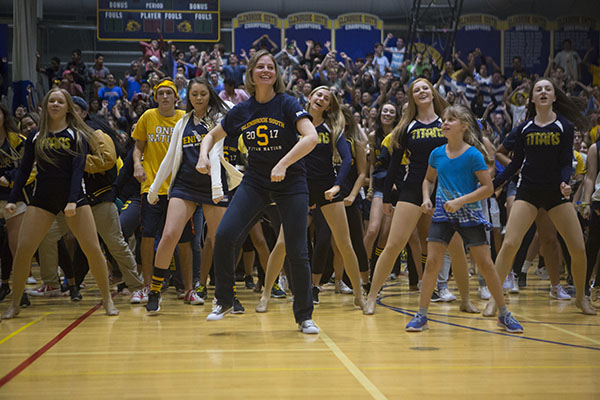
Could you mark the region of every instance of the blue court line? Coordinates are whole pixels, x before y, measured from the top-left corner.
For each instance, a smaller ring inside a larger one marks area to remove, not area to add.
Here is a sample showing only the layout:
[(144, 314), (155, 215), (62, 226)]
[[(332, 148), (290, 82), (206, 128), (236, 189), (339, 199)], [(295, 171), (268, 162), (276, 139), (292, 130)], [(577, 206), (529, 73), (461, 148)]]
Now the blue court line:
[[(494, 331), (478, 328), (457, 324), (445, 321), (430, 319), (428, 316), (428, 321), (440, 323), (446, 325), (470, 330), (479, 332), (505, 336), (513, 338), (538, 342), (576, 348), (600, 351), (599, 347), (586, 346), (548, 340), (531, 337), (527, 336)], [(409, 312), (404, 309), (382, 303), (379, 298), (376, 303), (399, 313), (413, 317), (414, 313)]]
[[(596, 327), (600, 326), (600, 324), (583, 324), (579, 323), (557, 322), (553, 322), (535, 321), (537, 322), (529, 321), (518, 321), (522, 324), (537, 324), (554, 325), (577, 326), (585, 326)], [(428, 311), (428, 315), (441, 316), (451, 318), (471, 320), (489, 321), (492, 320), (488, 317), (478, 317), (460, 316), (444, 314), (437, 313), (433, 313)], [(386, 295), (380, 297), (379, 301), (380, 300), (390, 297), (396, 297), (401, 295)], [(404, 308), (398, 308), (405, 311), (416, 313), (416, 311)], [(382, 303), (380, 304), (386, 307), (395, 307), (393, 306), (389, 306)]]

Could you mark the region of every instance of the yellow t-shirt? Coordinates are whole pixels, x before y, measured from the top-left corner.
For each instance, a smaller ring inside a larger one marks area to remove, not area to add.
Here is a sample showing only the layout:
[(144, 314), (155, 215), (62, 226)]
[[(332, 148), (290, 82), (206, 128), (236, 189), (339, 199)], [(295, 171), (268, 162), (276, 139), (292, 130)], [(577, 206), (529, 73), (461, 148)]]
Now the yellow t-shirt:
[[(143, 113), (139, 120), (133, 133), (131, 138), (146, 142), (143, 157), (143, 165), (147, 179), (141, 185), (141, 193), (148, 193), (149, 189), (155, 178), (161, 163), (167, 152), (173, 131), (176, 124), (184, 115), (186, 111), (180, 110), (176, 110), (175, 115), (171, 117), (162, 117), (159, 112), (156, 108), (150, 109)], [(167, 195), (169, 190), (170, 176), (163, 183), (158, 192), (159, 195)]]
[(575, 160), (576, 164), (575, 172), (575, 176), (584, 174), (587, 173), (584, 159), (580, 152), (573, 150)]
[(589, 135), (591, 142), (594, 143), (597, 141), (600, 136), (599, 134), (600, 132), (600, 125), (596, 125), (590, 130)]
[(588, 69), (591, 75), (593, 80), (592, 85), (596, 86), (600, 86), (600, 66), (596, 65), (590, 64)]

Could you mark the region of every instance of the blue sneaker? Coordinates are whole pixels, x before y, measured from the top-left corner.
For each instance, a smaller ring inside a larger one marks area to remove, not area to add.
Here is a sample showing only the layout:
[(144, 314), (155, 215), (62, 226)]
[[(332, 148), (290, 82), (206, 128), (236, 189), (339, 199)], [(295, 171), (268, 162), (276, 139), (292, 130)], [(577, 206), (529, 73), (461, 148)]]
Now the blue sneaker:
[(407, 324), (405, 330), (408, 332), (420, 332), (424, 330), (428, 329), (428, 321), (427, 317), (418, 313), (416, 314), (415, 314), (411, 321)]
[(271, 297), (276, 298), (284, 298), (286, 297), (286, 293), (281, 288), (278, 284), (279, 283), (275, 283), (272, 288), (271, 291)]
[(505, 316), (499, 316), (497, 326), (505, 330), (510, 333), (523, 333), (523, 328), (518, 321), (514, 318), (510, 312)]

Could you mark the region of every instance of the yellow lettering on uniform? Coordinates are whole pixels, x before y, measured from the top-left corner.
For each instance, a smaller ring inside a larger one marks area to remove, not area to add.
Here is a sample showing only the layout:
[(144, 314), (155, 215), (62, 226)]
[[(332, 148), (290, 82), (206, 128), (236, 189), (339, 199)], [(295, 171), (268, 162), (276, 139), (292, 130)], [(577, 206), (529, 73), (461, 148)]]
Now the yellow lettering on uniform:
[(328, 144), (330, 143), (330, 137), (328, 133), (319, 132), (319, 143)]
[(256, 134), (257, 138), (261, 138), (264, 140), (259, 140), (258, 139), (257, 144), (261, 146), (265, 146), (269, 144), (268, 135), (262, 131), (269, 129), (266, 125), (259, 125), (256, 130)]

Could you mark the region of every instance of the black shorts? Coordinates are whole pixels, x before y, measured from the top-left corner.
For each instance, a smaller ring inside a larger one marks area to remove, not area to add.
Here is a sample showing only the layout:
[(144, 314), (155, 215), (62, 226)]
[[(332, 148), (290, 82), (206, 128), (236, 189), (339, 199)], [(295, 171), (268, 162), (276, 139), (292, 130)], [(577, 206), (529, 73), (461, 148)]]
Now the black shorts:
[(547, 211), (557, 206), (569, 201), (569, 199), (563, 197), (559, 188), (553, 189), (534, 189), (519, 187), (516, 194), (516, 200), (521, 200), (529, 203), (538, 209), (542, 208)]
[(181, 185), (174, 184), (170, 191), (170, 197), (174, 197), (193, 202), (197, 204), (204, 204), (217, 206), (222, 207), (227, 207), (229, 203), (229, 199), (227, 194), (225, 194), (223, 200), (215, 204), (212, 199), (212, 192), (208, 193), (201, 191), (197, 190), (193, 190), (186, 188)]
[(459, 223), (443, 222), (432, 222), (430, 228), (427, 241), (444, 243), (447, 247), (448, 246), (454, 234), (458, 232), (462, 239), (466, 247), (485, 245), (489, 244), (487, 238), (484, 225), (481, 224), (469, 227), (462, 227)]
[[(420, 207), (423, 203), (422, 190), (422, 183), (403, 183), (401, 187), (398, 191), (398, 202), (404, 202), (416, 205)], [(435, 204), (435, 188), (432, 193), (431, 201), (434, 206)]]
[[(36, 179), (31, 200), (30, 205), (43, 209), (55, 215), (64, 210), (68, 202), (68, 198), (70, 189), (70, 183), (63, 180), (58, 181), (52, 180), (44, 182), (37, 180)], [(76, 201), (76, 206), (80, 207), (85, 205), (89, 205), (89, 202), (82, 188)]]
[(324, 196), (324, 192), (330, 189), (334, 184), (326, 184), (319, 182), (308, 182), (309, 196), (309, 206), (315, 205), (319, 207), (330, 204), (343, 201), (343, 195), (341, 190), (332, 200), (327, 200)]
[[(148, 203), (148, 197), (147, 193), (142, 194), (141, 213), (141, 217), (142, 237), (156, 238), (160, 236), (165, 222), (168, 204), (168, 200), (166, 195), (160, 195), (158, 201), (154, 206)], [(187, 222), (179, 242), (183, 243), (191, 241), (193, 234), (191, 220)]]

